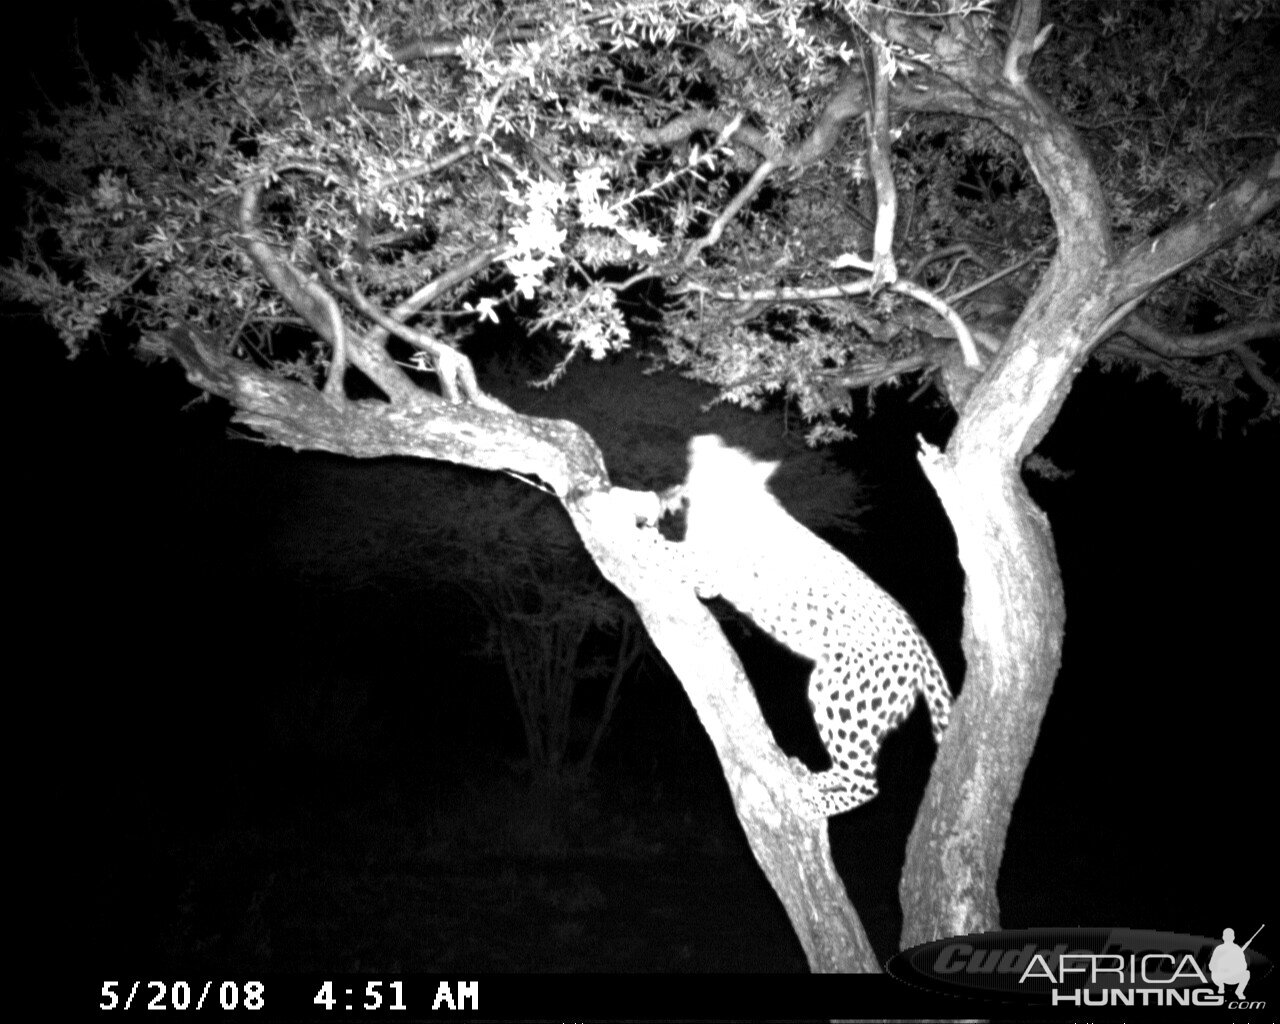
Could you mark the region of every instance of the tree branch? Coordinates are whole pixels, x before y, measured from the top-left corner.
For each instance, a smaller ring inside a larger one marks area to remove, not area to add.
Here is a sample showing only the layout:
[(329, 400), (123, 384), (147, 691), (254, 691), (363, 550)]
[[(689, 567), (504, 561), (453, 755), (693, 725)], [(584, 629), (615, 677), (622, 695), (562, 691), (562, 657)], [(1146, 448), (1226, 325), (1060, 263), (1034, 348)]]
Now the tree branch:
[(476, 405), (446, 403), (414, 386), (406, 403), (394, 405), (376, 401), (348, 401), (339, 409), (329, 404), (315, 387), (286, 379), (227, 353), (219, 342), (185, 326), (167, 332), (166, 348), (182, 365), (192, 384), (227, 400), (235, 410), (234, 419), (275, 442), (297, 450), (314, 449), (360, 458), (405, 455), (539, 478), (554, 493), (562, 497), (608, 487), (608, 477), (600, 450), (580, 426), (567, 421), (495, 412)]
[(697, 239), (691, 244), (682, 261), (688, 267), (698, 252), (716, 243), (719, 239), (728, 223), (759, 190), (778, 165), (773, 161), (766, 159), (756, 169), (749, 180), (719, 214), (705, 235)]
[(1123, 320), (1117, 330), (1129, 336), (1149, 350), (1170, 359), (1200, 358), (1242, 348), (1246, 342), (1269, 338), (1280, 338), (1280, 320), (1267, 320), (1233, 325), (1213, 331), (1195, 334), (1184, 334), (1167, 331), (1138, 314), (1133, 313)]
[(893, 250), (897, 211), (897, 191), (892, 169), (888, 101), (894, 67), (888, 45), (882, 37), (873, 33), (869, 36), (874, 59), (874, 83), (872, 101), (866, 112), (868, 143), (868, 160), (875, 187), (877, 211), (873, 248), (872, 291), (874, 295), (882, 284), (893, 284), (898, 276)]
[(330, 286), (381, 328), (408, 342), (428, 355), (434, 365), (441, 392), (449, 403), (457, 404), (465, 400), (489, 411), (511, 413), (511, 409), (500, 401), (484, 392), (479, 386), (471, 360), (460, 351), (433, 338), (424, 332), (413, 329), (388, 315), (364, 296), (353, 277), (348, 276), (345, 290), (334, 283)]
[[(671, 147), (686, 140), (699, 131), (721, 133), (736, 120), (740, 120), (740, 116), (717, 110), (695, 109), (680, 113), (661, 126), (651, 128), (642, 126), (626, 125), (626, 134), (642, 145), (662, 147)], [(784, 163), (785, 149), (771, 141), (765, 133), (751, 126), (739, 123), (732, 135), (732, 141), (747, 147), (766, 159)]]
[[(461, 52), (461, 41), (454, 39), (418, 39), (402, 44), (391, 52), (395, 62), (406, 64), (421, 60), (437, 60), (442, 58), (459, 56)], [(490, 41), (490, 46), (509, 45), (537, 39), (545, 30), (536, 26), (523, 26), (496, 33)]]
[(945, 300), (919, 285), (907, 279), (900, 279), (889, 286), (891, 291), (902, 293), (931, 308), (945, 319), (955, 333), (966, 366), (974, 370), (982, 369), (983, 364), (976, 348), (973, 336), (964, 321), (951, 305)]
[(731, 290), (714, 288), (696, 281), (688, 281), (673, 289), (673, 294), (696, 293), (720, 301), (745, 303), (750, 302), (775, 302), (790, 301), (799, 302), (828, 300), (868, 294), (871, 290), (870, 278), (845, 284), (811, 287), (788, 286), (747, 290), (737, 289)]
[[(790, 148), (780, 146), (770, 141), (766, 134), (749, 126), (740, 125), (733, 130), (730, 140), (748, 147), (778, 167), (797, 168), (813, 163), (825, 156), (835, 146), (846, 123), (866, 110), (866, 92), (856, 73), (847, 72), (831, 94), (812, 129), (800, 143)], [(657, 128), (629, 127), (629, 134), (643, 145), (670, 146), (687, 139), (697, 131), (723, 132), (735, 119), (734, 115), (714, 110), (694, 110), (681, 113)]]
[(1167, 358), (1133, 341), (1123, 334), (1116, 334), (1109, 339), (1104, 350), (1108, 355), (1116, 356), (1148, 368), (1179, 385), (1193, 385), (1202, 389), (1212, 389), (1227, 398), (1236, 398), (1244, 396), (1234, 379), (1222, 373), (1191, 366), (1181, 366), (1175, 371)]
[(1266, 373), (1259, 358), (1251, 349), (1243, 345), (1233, 351), (1246, 373), (1255, 384), (1268, 395), (1273, 406), (1280, 405), (1280, 383)]
[(410, 166), (378, 181), (376, 187), (378, 191), (403, 184), (416, 179), (434, 174), (478, 152), (478, 143), (469, 143), (458, 147), (432, 160)]
[[(477, 253), (433, 279), (391, 310), (389, 316), (394, 322), (403, 323), (410, 317), (419, 312), (446, 292), (463, 283), (485, 268), (497, 258), (501, 250), (495, 247)], [(379, 325), (368, 332), (365, 336), (366, 343), (382, 345), (391, 332)]]
[[(330, 382), (326, 382), (326, 392), (332, 401), (341, 387), (340, 367), (344, 369), (347, 358), (394, 401), (409, 401), (417, 390), (381, 347), (364, 340), (348, 339), (340, 313), (332, 296), (316, 282), (310, 280), (274, 249), (262, 233), (258, 223), (258, 208), (268, 179), (264, 176), (243, 185), (238, 213), (239, 241), (255, 265), (267, 280), (320, 337), (329, 343), (334, 354), (331, 364)], [(328, 169), (292, 166), (288, 169), (328, 174)]]
[(1031, 56), (1043, 46), (1053, 25), (1039, 29), (1040, 0), (1017, 0), (1010, 30), (1010, 36), (1003, 69), (1004, 78), (1012, 85), (1019, 87), (1025, 83), (1029, 72)]
[(936, 365), (934, 357), (928, 352), (922, 351), (910, 356), (888, 361), (880, 361), (859, 367), (842, 367), (836, 370), (820, 371), (820, 375), (833, 379), (842, 387), (859, 388), (881, 384), (908, 373), (924, 370)]
[(1280, 205), (1280, 150), (1254, 164), (1217, 199), (1154, 238), (1137, 243), (1116, 260), (1108, 275), (1119, 304), (1148, 295), (1156, 286), (1251, 227)]

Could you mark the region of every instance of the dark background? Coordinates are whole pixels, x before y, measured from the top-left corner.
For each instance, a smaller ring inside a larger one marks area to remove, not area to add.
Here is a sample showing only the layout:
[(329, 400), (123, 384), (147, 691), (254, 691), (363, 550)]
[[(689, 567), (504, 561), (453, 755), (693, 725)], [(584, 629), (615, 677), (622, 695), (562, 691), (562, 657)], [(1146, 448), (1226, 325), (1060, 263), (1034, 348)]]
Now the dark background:
[[(473, 625), (433, 589), (429, 559), (419, 584), (406, 583), (396, 519), (411, 533), (458, 471), (406, 461), (363, 464), (227, 439), (225, 411), (207, 403), (180, 411), (195, 395), (173, 366), (145, 367), (92, 352), (69, 365), (54, 337), (28, 317), (7, 320), (20, 414), (11, 424), (13, 498), (31, 518), (15, 538), (21, 610), (14, 635), (19, 692), (33, 692), (33, 713), (19, 722), (49, 737), (33, 787), (38, 803), (70, 808), (72, 923), (94, 964), (166, 969), (265, 966), (278, 970), (803, 970), (798, 947), (739, 835), (713, 755), (675, 682), (656, 668), (628, 686), (590, 791), (565, 813), (571, 835), (510, 834), (496, 820), (531, 828), (514, 706), (501, 674), (469, 653)], [(1266, 822), (1273, 808), (1277, 553), (1273, 493), (1278, 451), (1275, 427), (1217, 437), (1164, 386), (1091, 369), (1082, 375), (1043, 449), (1071, 478), (1032, 484), (1056, 534), (1069, 607), (1064, 665), (1011, 829), (1000, 888), (1004, 926), (1125, 925), (1215, 935), (1229, 924), (1241, 938), (1277, 915)], [(843, 457), (869, 490), (861, 534), (839, 543), (914, 614), (954, 681), (963, 678), (959, 641), (961, 582), (949, 527), (914, 462), (915, 434), (943, 442), (949, 421), (938, 409), (888, 394)], [(880, 954), (897, 947), (897, 872), (932, 748), (920, 715), (883, 752), (880, 799), (831, 824), (837, 861)], [(68, 80), (64, 13), (51, 9), (48, 28), (14, 41), (10, 120), (31, 97), (30, 69), (55, 96)], [(802, 721), (803, 669), (748, 637), (749, 666), (781, 722)], [(359, 587), (301, 572), (296, 557), (312, 530), (364, 551)], [(127, 22), (114, 14), (81, 26), (81, 43), (101, 53), (128, 46)], [(624, 359), (592, 379), (602, 389), (632, 387), (635, 366)], [(342, 523), (325, 517), (341, 494)]]

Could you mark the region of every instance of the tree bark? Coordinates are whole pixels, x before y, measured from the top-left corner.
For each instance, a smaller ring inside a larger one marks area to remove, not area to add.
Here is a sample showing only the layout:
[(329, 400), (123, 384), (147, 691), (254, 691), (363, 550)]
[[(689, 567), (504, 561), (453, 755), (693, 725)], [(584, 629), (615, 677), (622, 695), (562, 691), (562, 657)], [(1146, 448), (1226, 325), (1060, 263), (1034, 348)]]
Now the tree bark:
[[(933, 49), (941, 58), (927, 88), (901, 91), (901, 108), (961, 113), (990, 121), (1018, 141), (1049, 202), (1059, 239), (1055, 257), (1008, 339), (969, 397), (944, 454), (925, 448), (921, 462), (953, 525), (966, 578), (963, 645), (968, 667), (964, 685), (908, 844), (899, 895), (904, 914), (902, 948), (943, 937), (1000, 927), (996, 885), (1012, 813), (1059, 668), (1066, 616), (1061, 578), (1048, 519), (1031, 499), (1020, 477), (1021, 463), (1044, 437), (1094, 348), (1158, 283), (1258, 221), (1280, 201), (1280, 157), (1261, 162), (1207, 209), (1117, 259), (1112, 246), (1107, 205), (1087, 150), (1073, 129), (1027, 81), (1020, 61), (1012, 75), (993, 49), (980, 50), (952, 37), (929, 40), (908, 24), (900, 36)], [(1024, 44), (1019, 59), (1031, 56)]]
[(720, 760), (734, 806), (753, 853), (782, 903), (813, 972), (878, 972), (879, 964), (832, 860), (826, 821), (809, 821), (799, 814), (801, 779), (807, 770), (794, 770), (774, 740), (743, 669), (717, 621), (680, 576), (679, 567), (654, 529), (637, 529), (631, 506), (618, 491), (597, 492), (566, 505), (582, 540), (604, 575), (632, 601), (649, 635), (680, 680)]

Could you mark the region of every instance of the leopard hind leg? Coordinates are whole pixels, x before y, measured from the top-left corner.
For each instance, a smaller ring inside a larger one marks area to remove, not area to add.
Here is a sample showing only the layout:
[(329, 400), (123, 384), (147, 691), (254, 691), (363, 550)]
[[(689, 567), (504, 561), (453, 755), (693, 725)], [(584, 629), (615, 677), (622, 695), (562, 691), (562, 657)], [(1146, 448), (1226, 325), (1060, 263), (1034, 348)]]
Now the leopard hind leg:
[(872, 723), (857, 716), (867, 713), (851, 696), (848, 675), (833, 670), (822, 661), (818, 661), (810, 678), (809, 697), (819, 735), (831, 761), (829, 770), (812, 774), (808, 799), (809, 811), (816, 817), (830, 817), (859, 807), (878, 795), (875, 758), (879, 746), (870, 739), (876, 734)]

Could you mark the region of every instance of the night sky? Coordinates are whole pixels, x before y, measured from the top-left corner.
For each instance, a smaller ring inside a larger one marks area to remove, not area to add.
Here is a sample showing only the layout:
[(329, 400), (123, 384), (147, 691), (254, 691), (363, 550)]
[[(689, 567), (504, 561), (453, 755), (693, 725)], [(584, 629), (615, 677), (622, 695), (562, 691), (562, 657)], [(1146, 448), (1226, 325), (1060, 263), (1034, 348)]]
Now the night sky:
[[(87, 798), (72, 827), (85, 899), (78, 910), (91, 961), (176, 968), (265, 965), (274, 969), (803, 970), (799, 949), (740, 837), (710, 748), (671, 676), (653, 664), (627, 686), (589, 794), (567, 820), (586, 824), (553, 858), (528, 853), (484, 819), (520, 808), (521, 732), (499, 664), (476, 653), (484, 623), (443, 587), (425, 529), (440, 491), (480, 476), (405, 460), (364, 464), (228, 438), (225, 407), (197, 399), (174, 365), (146, 367), (93, 352), (69, 365), (51, 332), (24, 316), (9, 321), (22, 415), (10, 425), (19, 481), (33, 515), (18, 544), (25, 611), (15, 638), (36, 678), (38, 717), (56, 724), (45, 758), (71, 769), (62, 785)], [(1071, 477), (1030, 485), (1054, 524), (1069, 611), (1063, 669), (1011, 828), (1000, 893), (1005, 926), (1127, 925), (1209, 935), (1280, 921), (1264, 823), (1273, 809), (1278, 557), (1273, 503), (1278, 430), (1226, 424), (1221, 439), (1164, 385), (1091, 369), (1082, 375), (1042, 450)], [(884, 395), (842, 458), (868, 487), (861, 532), (838, 543), (909, 609), (933, 644), (951, 680), (961, 679), (959, 570), (949, 526), (914, 461), (915, 435), (945, 441), (947, 414), (904, 393)], [(932, 748), (920, 714), (884, 750), (879, 799), (831, 824), (837, 862), (881, 956), (897, 946), (896, 875)], [(735, 631), (784, 748), (812, 754), (802, 721), (804, 670), (749, 633)], [(585, 369), (602, 392), (633, 386), (634, 362)], [(583, 415), (614, 465), (626, 440)], [(59, 51), (51, 35), (33, 46), (40, 67)], [(723, 919), (727, 900), (751, 930)], [(686, 436), (667, 438), (677, 467)], [(726, 895), (701, 902), (697, 884)]]

